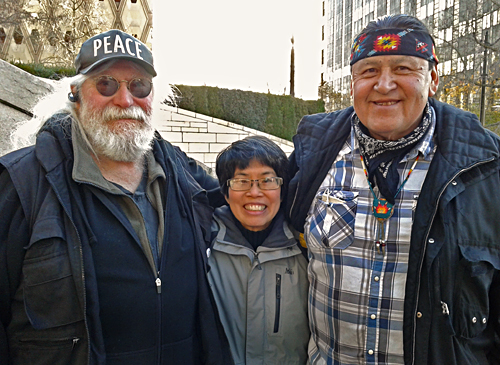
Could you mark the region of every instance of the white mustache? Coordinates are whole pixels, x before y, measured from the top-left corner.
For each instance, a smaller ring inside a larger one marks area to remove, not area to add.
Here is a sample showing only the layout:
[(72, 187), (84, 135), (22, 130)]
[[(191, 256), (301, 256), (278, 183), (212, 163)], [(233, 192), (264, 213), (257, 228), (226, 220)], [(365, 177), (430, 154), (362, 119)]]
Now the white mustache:
[(103, 110), (101, 114), (101, 118), (103, 122), (108, 122), (121, 119), (130, 119), (137, 120), (141, 122), (145, 122), (148, 120), (148, 116), (144, 110), (138, 106), (132, 106), (126, 109), (118, 108), (120, 107), (110, 106)]

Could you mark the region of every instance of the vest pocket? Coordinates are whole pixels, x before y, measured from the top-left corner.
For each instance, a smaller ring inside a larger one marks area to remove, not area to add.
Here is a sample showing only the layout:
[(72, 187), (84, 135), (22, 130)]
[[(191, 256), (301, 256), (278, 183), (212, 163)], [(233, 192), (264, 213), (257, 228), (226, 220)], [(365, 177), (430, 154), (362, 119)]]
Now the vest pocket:
[(479, 244), (472, 245), (459, 243), (460, 251), (463, 257), (460, 261), (457, 272), (457, 279), (456, 292), (457, 304), (454, 311), (455, 316), (454, 321), (454, 325), (457, 335), (463, 338), (471, 339), (478, 336), (485, 330), (490, 320), (489, 317), (491, 309), (490, 306), (496, 304), (492, 302), (490, 295), (490, 288), (492, 284), (494, 275), (500, 268), (500, 258), (496, 249), (483, 247)]
[(40, 339), (30, 340), (21, 340), (16, 344), (11, 346), (13, 364), (19, 364), (56, 365), (71, 364), (76, 362), (76, 355), (78, 352), (81, 341), (78, 337), (70, 337), (68, 338)]
[(26, 252), (22, 270), (23, 275), (22, 290), (26, 314), (33, 328), (39, 330), (61, 326), (83, 320), (83, 312), (82, 307), (79, 303), (67, 249), (64, 232), (61, 228), (60, 219), (47, 219), (34, 226), (31, 240)]

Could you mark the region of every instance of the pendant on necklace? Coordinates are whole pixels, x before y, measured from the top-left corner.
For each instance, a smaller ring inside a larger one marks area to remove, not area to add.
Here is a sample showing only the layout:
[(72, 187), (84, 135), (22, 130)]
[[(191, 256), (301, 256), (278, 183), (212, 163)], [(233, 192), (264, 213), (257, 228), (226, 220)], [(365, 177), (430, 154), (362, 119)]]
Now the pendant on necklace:
[(384, 221), (388, 219), (392, 216), (393, 212), (393, 204), (389, 203), (387, 200), (382, 198), (380, 199), (374, 197), (372, 209), (374, 216), (380, 221)]
[(384, 254), (386, 242), (385, 241), (385, 225), (387, 220), (392, 216), (393, 212), (393, 204), (389, 203), (386, 199), (380, 198), (374, 198), (372, 209), (373, 213), (377, 220), (377, 226), (376, 239), (375, 241), (377, 249), (379, 253)]

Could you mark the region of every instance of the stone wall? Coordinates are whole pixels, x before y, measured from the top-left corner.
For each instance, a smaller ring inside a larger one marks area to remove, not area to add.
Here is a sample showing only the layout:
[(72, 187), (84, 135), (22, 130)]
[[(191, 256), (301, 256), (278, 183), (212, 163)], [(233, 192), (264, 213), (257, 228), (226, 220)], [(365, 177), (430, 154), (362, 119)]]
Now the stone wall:
[(162, 136), (173, 144), (178, 146), (191, 157), (203, 163), (210, 168), (215, 169), (215, 161), (218, 153), (223, 149), (233, 142), (250, 135), (260, 135), (268, 137), (280, 146), (288, 156), (293, 150), (293, 143), (289, 141), (267, 134), (257, 130), (219, 119), (177, 108), (162, 105), (155, 116), (155, 125)]
[(33, 108), (40, 97), (53, 90), (50, 84), (0, 59), (0, 121), (1, 125), (0, 142), (0, 156), (12, 150), (12, 146), (10, 142), (10, 135), (18, 123), (30, 119)]

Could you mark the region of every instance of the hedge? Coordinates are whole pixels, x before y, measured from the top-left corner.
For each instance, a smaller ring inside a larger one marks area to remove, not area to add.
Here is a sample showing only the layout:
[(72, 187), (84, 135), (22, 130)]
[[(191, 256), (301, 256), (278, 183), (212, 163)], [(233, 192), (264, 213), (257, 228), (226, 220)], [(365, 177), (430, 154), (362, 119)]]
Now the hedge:
[(259, 93), (248, 91), (223, 89), (215, 87), (199, 86), (176, 85), (176, 104), (180, 108), (243, 125), (284, 139), (291, 140), (296, 131), (297, 126), (300, 120), (304, 115), (325, 112), (323, 100), (307, 101), (290, 96)]
[(64, 77), (70, 77), (76, 74), (75, 68), (68, 67), (54, 66), (44, 66), (43, 64), (31, 63), (11, 62), (11, 64), (27, 72), (36, 76), (45, 78), (58, 80)]

